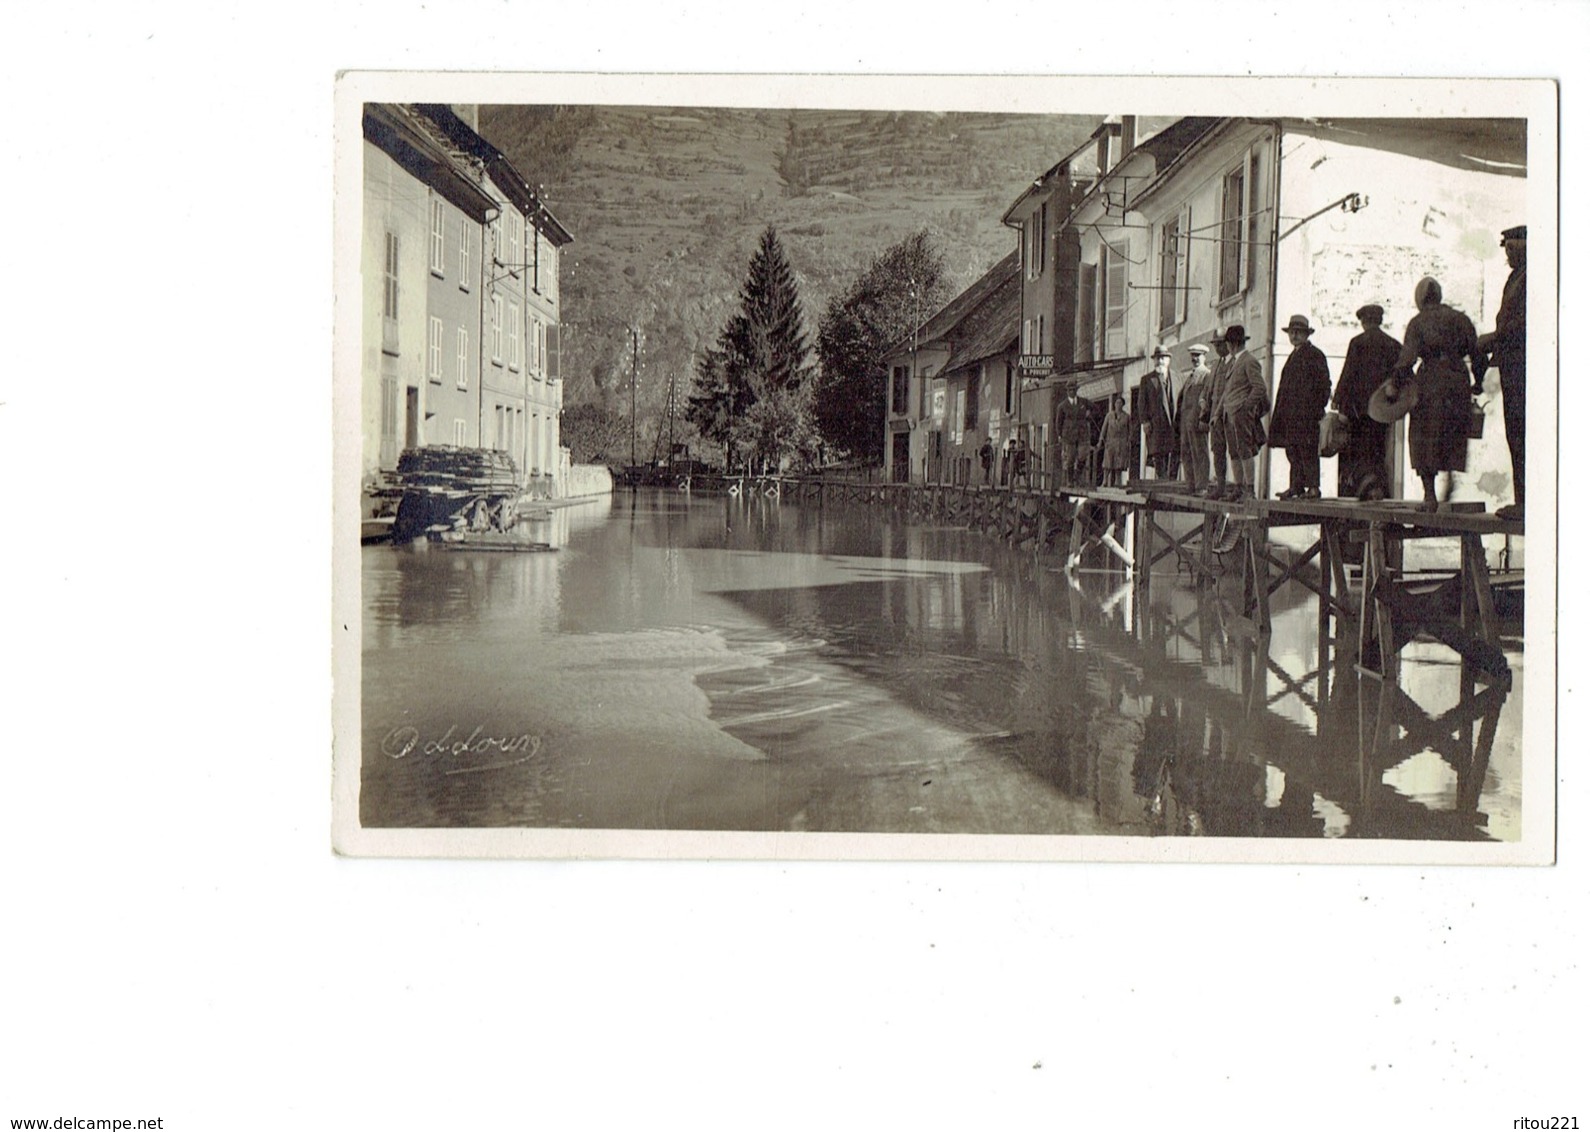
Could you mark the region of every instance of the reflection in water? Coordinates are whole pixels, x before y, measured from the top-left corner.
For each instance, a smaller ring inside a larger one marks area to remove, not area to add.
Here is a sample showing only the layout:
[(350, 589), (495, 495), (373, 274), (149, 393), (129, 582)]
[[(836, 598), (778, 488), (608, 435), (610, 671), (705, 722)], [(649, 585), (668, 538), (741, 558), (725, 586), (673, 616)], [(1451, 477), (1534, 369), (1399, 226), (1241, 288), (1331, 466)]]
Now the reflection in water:
[[(643, 828), (1477, 839), (1520, 836), (1520, 696), (1484, 686), (1439, 648), (1406, 648), (1399, 681), (1382, 686), (1332, 655), (1322, 670), (1316, 615), (1305, 591), (1277, 593), (1272, 636), (1256, 637), (1223, 596), (1169, 573), (1155, 575), (1149, 600), (1118, 572), (1017, 551), (963, 530), (913, 525), (874, 509), (785, 506), (771, 499), (637, 492), (549, 513), (532, 537), (560, 549), (522, 554), (379, 547), (365, 548), (364, 763), (360, 808), (366, 825), (507, 825)], [(533, 737), (535, 755), (508, 765), (499, 753), (519, 736)], [(416, 740), (394, 758), (394, 731)], [(461, 737), (499, 745), (454, 751)]]

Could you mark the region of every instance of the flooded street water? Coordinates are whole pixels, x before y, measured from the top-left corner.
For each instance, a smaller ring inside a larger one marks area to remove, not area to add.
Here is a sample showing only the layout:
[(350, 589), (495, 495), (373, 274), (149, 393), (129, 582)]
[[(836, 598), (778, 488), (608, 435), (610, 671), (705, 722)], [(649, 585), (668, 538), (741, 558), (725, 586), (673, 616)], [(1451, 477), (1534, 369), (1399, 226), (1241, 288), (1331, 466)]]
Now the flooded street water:
[(364, 606), (362, 823), (367, 826), (1325, 837), (1511, 841), (1520, 835), (1522, 649), (1511, 639), (1512, 691), (1466, 690), (1457, 657), (1438, 645), (1409, 645), (1399, 684), (1385, 687), (1338, 664), (1320, 680), (1315, 608), (1303, 592), (1278, 591), (1270, 647), (1262, 652), (1220, 593), (1199, 591), (1165, 564), (1145, 604), (1120, 575), (1098, 567), (1067, 575), (1060, 554), (1016, 551), (978, 533), (917, 525), (877, 508), (794, 506), (767, 498), (626, 491), (552, 513), (531, 531), (555, 552), (517, 553), (375, 546), (362, 549)]

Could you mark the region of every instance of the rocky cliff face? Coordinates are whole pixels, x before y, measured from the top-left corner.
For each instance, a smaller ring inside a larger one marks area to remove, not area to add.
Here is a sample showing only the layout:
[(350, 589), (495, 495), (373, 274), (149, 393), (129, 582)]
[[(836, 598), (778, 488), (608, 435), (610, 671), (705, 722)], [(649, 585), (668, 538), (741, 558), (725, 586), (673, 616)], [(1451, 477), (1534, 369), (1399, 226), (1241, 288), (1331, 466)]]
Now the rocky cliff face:
[(758, 235), (768, 223), (776, 227), (801, 286), (807, 333), (814, 338), (823, 307), (879, 253), (910, 233), (926, 227), (942, 249), (958, 291), (1013, 248), (1015, 235), (998, 218), (1028, 183), (1081, 141), (1098, 121), (1095, 117), (940, 113), (840, 112), (704, 108), (481, 106), (478, 127), (543, 193), (551, 209), (575, 236), (562, 265), (565, 403), (600, 402), (627, 414), (633, 355), (628, 326), (639, 328), (638, 418), (643, 422), (663, 414), (670, 376), (682, 403), (697, 352), (713, 342), (732, 309)]

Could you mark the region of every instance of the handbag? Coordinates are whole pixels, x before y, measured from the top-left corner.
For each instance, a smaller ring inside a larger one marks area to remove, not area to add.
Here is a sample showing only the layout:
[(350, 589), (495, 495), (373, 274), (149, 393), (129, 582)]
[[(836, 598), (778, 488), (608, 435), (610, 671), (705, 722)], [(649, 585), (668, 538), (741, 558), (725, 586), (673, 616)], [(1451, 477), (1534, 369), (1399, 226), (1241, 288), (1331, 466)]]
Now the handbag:
[(1322, 418), (1319, 425), (1319, 439), (1318, 452), (1321, 457), (1335, 457), (1347, 446), (1348, 432), (1345, 420), (1339, 412), (1330, 409)]
[(1477, 401), (1471, 403), (1471, 408), (1467, 431), (1467, 438), (1471, 440), (1483, 439), (1485, 418), (1485, 411)]

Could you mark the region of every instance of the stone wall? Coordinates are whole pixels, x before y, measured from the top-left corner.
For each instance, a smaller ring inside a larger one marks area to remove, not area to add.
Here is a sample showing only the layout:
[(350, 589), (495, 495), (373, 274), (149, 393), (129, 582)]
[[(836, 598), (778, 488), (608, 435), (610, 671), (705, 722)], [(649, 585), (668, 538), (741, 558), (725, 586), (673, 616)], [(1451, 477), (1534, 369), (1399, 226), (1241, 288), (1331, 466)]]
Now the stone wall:
[(606, 466), (598, 465), (572, 464), (569, 468), (564, 495), (569, 498), (593, 495), (611, 494), (614, 486), (612, 474)]

